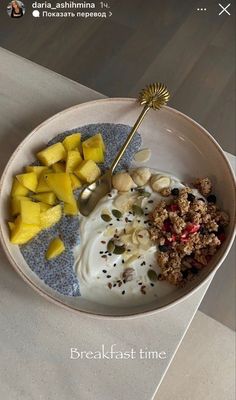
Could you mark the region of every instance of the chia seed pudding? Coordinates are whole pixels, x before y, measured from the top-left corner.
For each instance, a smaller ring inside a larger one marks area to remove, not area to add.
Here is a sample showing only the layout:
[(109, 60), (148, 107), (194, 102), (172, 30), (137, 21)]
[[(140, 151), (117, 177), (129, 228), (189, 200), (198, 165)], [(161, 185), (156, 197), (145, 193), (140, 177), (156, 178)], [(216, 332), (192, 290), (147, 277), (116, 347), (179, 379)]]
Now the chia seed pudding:
[[(29, 242), (20, 246), (21, 252), (30, 268), (35, 272), (37, 276), (45, 282), (48, 286), (62, 294), (68, 296), (80, 296), (80, 285), (79, 280), (74, 270), (74, 257), (73, 248), (79, 245), (80, 241), (80, 229), (79, 217), (65, 216), (65, 214), (57, 224), (41, 232)], [(48, 142), (48, 146), (61, 141), (67, 136), (75, 132), (81, 132), (81, 140), (85, 140), (98, 132), (101, 133), (107, 150), (105, 156), (105, 160), (101, 167), (102, 171), (106, 170), (111, 164), (131, 129), (129, 125), (119, 124), (101, 123), (103, 124), (91, 124), (76, 128), (59, 134), (54, 138)], [(129, 168), (134, 155), (139, 149), (141, 145), (141, 137), (137, 132), (120, 162), (116, 170), (126, 169)], [(60, 236), (65, 245), (65, 250), (61, 255), (54, 259), (46, 261), (45, 254), (51, 240), (56, 236)], [(80, 190), (75, 190), (75, 197), (78, 198)], [(35, 161), (33, 165), (39, 165), (39, 161)]]

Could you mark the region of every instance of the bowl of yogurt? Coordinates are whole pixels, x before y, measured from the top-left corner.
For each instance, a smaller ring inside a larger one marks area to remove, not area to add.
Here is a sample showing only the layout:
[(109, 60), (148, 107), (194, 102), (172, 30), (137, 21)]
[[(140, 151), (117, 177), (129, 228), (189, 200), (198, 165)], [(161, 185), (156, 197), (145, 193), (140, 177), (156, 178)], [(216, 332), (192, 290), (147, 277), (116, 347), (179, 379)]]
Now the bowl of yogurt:
[[(134, 99), (105, 99), (78, 105), (63, 111), (46, 121), (29, 134), (12, 155), (2, 175), (0, 189), (1, 227), (0, 236), (2, 244), (10, 262), (23, 279), (42, 295), (66, 308), (98, 317), (132, 317), (160, 311), (177, 303), (193, 293), (220, 267), (230, 248), (235, 234), (235, 183), (232, 170), (221, 148), (206, 130), (187, 116), (167, 106), (157, 112), (151, 111), (131, 143), (113, 176), (113, 190), (102, 199), (87, 218), (65, 206), (65, 200), (56, 187), (54, 205), (48, 205), (49, 210), (41, 209), (41, 218), (45, 219), (55, 207), (60, 208), (60, 217), (51, 224), (37, 230), (30, 240), (14, 243), (13, 238), (19, 237), (19, 229), (27, 229), (27, 218), (21, 209), (23, 200), (18, 198), (19, 210), (14, 210), (14, 220), (9, 213), (9, 203), (12, 199), (12, 181), (15, 176), (22, 178), (22, 172), (28, 166), (42, 166), (36, 156), (40, 150), (63, 142), (65, 138), (79, 132), (82, 143), (97, 134), (101, 135), (105, 149), (105, 157), (98, 165), (101, 174), (107, 169), (127, 136), (140, 111), (140, 107)], [(42, 202), (37, 190), (31, 187), (23, 197), (27, 197), (36, 209)], [(51, 258), (46, 258), (51, 242), (58, 238), (62, 249)], [(62, 169), (60, 173), (69, 176), (74, 174), (74, 170), (68, 170), (66, 157), (58, 161)], [(50, 172), (49, 184), (56, 173), (56, 162), (47, 167), (45, 180)], [(77, 188), (72, 191), (74, 200), (78, 199), (81, 188)], [(51, 185), (45, 193), (54, 192)], [(26, 225), (18, 223), (26, 217)], [(26, 210), (30, 205), (23, 202)], [(87, 183), (82, 180), (82, 187)], [(45, 199), (53, 198), (47, 195)]]

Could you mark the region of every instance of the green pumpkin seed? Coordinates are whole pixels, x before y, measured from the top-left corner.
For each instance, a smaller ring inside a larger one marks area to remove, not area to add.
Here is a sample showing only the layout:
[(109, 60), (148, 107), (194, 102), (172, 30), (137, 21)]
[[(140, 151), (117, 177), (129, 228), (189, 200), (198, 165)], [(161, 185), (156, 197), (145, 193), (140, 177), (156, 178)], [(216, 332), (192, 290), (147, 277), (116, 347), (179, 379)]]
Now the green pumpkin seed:
[(122, 246), (115, 246), (113, 253), (116, 254), (123, 254), (124, 253), (126, 249), (124, 245)]
[(151, 195), (151, 193), (146, 191), (145, 190), (142, 194), (143, 197), (149, 198)]
[(109, 253), (113, 253), (114, 249), (115, 249), (115, 245), (113, 240), (110, 240), (107, 245), (107, 251), (108, 249)]
[(137, 205), (134, 204), (132, 207), (132, 211), (134, 215), (143, 215), (143, 211), (142, 208)]
[(151, 193), (142, 188), (139, 188), (135, 190), (139, 193), (140, 196), (148, 198), (151, 196)]
[(106, 222), (108, 222), (112, 220), (112, 217), (107, 214), (101, 214), (101, 218)]
[(115, 218), (120, 219), (122, 217), (122, 213), (118, 210), (117, 209), (113, 209), (112, 211), (112, 215), (113, 214)]
[(157, 281), (158, 279), (157, 273), (152, 269), (149, 269), (147, 273), (148, 277), (151, 281)]

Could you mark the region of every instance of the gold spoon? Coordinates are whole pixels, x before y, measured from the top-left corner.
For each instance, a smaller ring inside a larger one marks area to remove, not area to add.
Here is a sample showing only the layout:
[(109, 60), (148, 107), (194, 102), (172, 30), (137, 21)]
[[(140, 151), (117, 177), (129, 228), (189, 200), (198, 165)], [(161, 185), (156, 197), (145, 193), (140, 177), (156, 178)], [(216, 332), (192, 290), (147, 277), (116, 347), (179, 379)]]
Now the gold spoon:
[(170, 97), (169, 91), (165, 85), (160, 83), (154, 83), (149, 85), (144, 89), (140, 92), (138, 99), (139, 103), (144, 106), (142, 111), (133, 127), (124, 144), (114, 160), (109, 170), (95, 181), (84, 188), (81, 192), (79, 196), (78, 203), (80, 213), (85, 216), (88, 216), (95, 207), (99, 200), (111, 191), (112, 187), (112, 175), (118, 163), (123, 155), (144, 118), (147, 113), (151, 108), (155, 110), (159, 110), (162, 106), (166, 105)]

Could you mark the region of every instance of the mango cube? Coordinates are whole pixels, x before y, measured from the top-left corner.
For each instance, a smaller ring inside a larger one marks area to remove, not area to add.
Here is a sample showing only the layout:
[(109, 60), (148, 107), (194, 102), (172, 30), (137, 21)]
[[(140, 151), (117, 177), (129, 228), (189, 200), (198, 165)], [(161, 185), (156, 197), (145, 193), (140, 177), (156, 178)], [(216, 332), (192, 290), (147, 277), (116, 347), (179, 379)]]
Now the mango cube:
[(41, 202), (51, 205), (55, 205), (56, 203), (56, 197), (55, 193), (51, 192), (46, 192), (48, 193), (43, 193), (37, 194), (32, 196), (32, 198)]
[(53, 171), (57, 173), (60, 172), (65, 172), (65, 164), (62, 162), (58, 162), (52, 165), (52, 167)]
[(20, 200), (20, 212), (21, 218), (23, 223), (28, 224), (33, 224), (40, 225), (40, 206), (38, 203), (30, 201)]
[(46, 182), (44, 173), (43, 172), (39, 178), (38, 184), (36, 189), (36, 193), (38, 193), (49, 192), (50, 190), (49, 186), (47, 184), (47, 182)]
[(77, 201), (74, 199), (73, 203), (64, 203), (64, 211), (65, 215), (78, 215), (79, 212), (77, 204)]
[(67, 151), (73, 150), (80, 147), (81, 135), (80, 133), (75, 133), (66, 137), (62, 142), (64, 146)]
[(29, 197), (21, 196), (16, 196), (12, 198), (11, 199), (10, 207), (11, 211), (11, 215), (14, 216), (15, 216), (20, 213), (20, 202), (21, 200), (30, 201), (30, 199)]
[(79, 151), (77, 150), (69, 150), (67, 154), (66, 167), (66, 172), (69, 173), (73, 173), (73, 172), (75, 169), (81, 162), (83, 160)]
[(43, 171), (47, 169), (47, 167), (43, 166), (28, 166), (25, 168), (26, 172), (35, 172), (38, 178), (39, 178), (39, 177)]
[(53, 239), (49, 245), (49, 246), (46, 253), (46, 259), (49, 260), (54, 258), (60, 255), (65, 249), (65, 247), (63, 241), (58, 237), (54, 239)]
[(74, 199), (72, 188), (71, 181), (69, 174), (65, 173), (52, 173), (47, 176), (47, 183), (51, 190), (54, 192), (58, 199), (64, 202), (69, 203), (73, 203), (73, 199)]
[(22, 221), (22, 218), (20, 214), (16, 219), (15, 222), (15, 226), (11, 233), (11, 237), (10, 239), (11, 243), (20, 245), (26, 243), (34, 237), (39, 233), (41, 229), (39, 225), (33, 224), (27, 224)]
[(57, 223), (61, 218), (62, 214), (61, 205), (57, 205), (45, 211), (40, 214), (40, 221), (41, 229), (45, 229), (50, 227)]
[(103, 163), (104, 161), (104, 155), (105, 147), (101, 134), (97, 134), (86, 140), (82, 143), (83, 153), (84, 159), (87, 160), (92, 160), (96, 162), (97, 163)]
[(40, 207), (40, 212), (46, 211), (50, 208), (52, 207), (52, 206), (43, 202), (40, 202), (38, 203)]
[(80, 164), (75, 170), (74, 172), (76, 176), (83, 181), (90, 183), (91, 183), (97, 179), (100, 175), (101, 173), (100, 169), (93, 160), (89, 160), (87, 161), (85, 160), (80, 163)]
[(49, 166), (56, 163), (57, 162), (65, 159), (66, 157), (66, 152), (64, 147), (61, 142), (59, 142), (57, 143), (52, 145), (37, 153), (37, 157), (43, 165), (48, 166)]
[(37, 174), (34, 172), (29, 172), (27, 173), (16, 175), (17, 180), (26, 188), (30, 190), (31, 191), (35, 192), (36, 188), (37, 188), (38, 182)]
[(73, 191), (81, 187), (82, 185), (81, 181), (80, 181), (76, 175), (72, 173), (71, 175), (70, 173), (70, 176), (72, 188)]
[(14, 178), (12, 187), (11, 194), (12, 197), (19, 196), (27, 196), (27, 195), (29, 192), (29, 190), (25, 187), (15, 178)]

